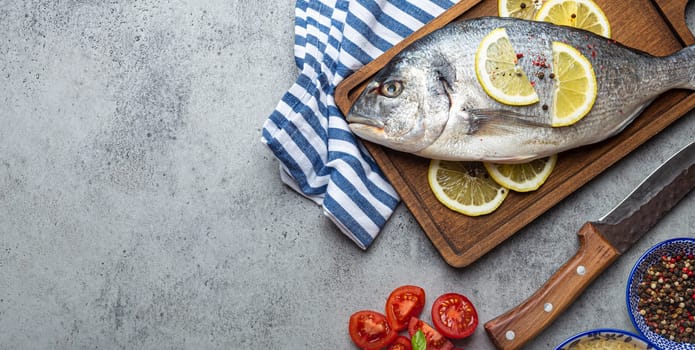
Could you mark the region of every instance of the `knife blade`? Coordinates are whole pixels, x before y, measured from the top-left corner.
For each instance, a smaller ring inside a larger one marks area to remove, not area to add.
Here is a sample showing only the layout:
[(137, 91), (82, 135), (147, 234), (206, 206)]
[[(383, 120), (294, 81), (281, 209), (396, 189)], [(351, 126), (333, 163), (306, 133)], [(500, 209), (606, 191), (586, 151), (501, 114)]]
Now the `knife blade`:
[(675, 154), (651, 174), (617, 206), (602, 218), (597, 221), (585, 223), (579, 230), (579, 247), (575, 255), (559, 268), (542, 287), (531, 296), (516, 307), (489, 321), (484, 326), (488, 336), (497, 349), (510, 350), (520, 348), (553, 322), (591, 283), (596, 277), (651, 229), (663, 216), (695, 187), (695, 141)]

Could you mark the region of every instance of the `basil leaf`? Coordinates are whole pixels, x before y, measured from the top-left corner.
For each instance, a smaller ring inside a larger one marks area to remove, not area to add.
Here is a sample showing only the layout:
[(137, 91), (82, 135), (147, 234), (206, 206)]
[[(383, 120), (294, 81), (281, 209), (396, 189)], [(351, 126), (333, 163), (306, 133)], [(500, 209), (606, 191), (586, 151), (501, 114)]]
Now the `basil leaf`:
[(411, 338), (412, 350), (426, 350), (427, 346), (427, 344), (425, 336), (423, 331), (422, 330), (418, 330)]

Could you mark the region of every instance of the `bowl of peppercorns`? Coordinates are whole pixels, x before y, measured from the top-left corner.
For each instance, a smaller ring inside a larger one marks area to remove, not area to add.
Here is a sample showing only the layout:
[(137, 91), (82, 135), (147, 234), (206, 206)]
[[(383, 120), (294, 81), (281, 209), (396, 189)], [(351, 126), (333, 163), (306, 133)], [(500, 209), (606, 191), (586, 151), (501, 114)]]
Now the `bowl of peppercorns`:
[(695, 350), (695, 238), (675, 238), (658, 243), (645, 252), (638, 260), (631, 271), (627, 285), (626, 296), (628, 312), (634, 326), (642, 336), (659, 349), (682, 349)]

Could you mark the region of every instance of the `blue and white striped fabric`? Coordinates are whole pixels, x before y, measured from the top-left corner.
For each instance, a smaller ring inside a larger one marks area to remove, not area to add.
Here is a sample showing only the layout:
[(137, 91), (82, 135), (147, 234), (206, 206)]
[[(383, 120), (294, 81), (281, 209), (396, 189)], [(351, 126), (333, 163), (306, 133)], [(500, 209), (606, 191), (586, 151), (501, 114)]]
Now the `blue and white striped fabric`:
[(262, 138), (280, 162), (281, 180), (298, 192), (322, 206), (325, 214), (349, 237), (364, 250), (368, 247), (383, 227), (400, 200), (397, 194), (377, 166), (350, 131), (341, 113), (335, 104), (333, 94), (336, 85), (346, 77), (428, 22), (455, 3), (448, 0), (297, 0), (295, 14), (295, 61), (301, 72), (296, 82), (282, 98), (276, 109), (264, 124)]

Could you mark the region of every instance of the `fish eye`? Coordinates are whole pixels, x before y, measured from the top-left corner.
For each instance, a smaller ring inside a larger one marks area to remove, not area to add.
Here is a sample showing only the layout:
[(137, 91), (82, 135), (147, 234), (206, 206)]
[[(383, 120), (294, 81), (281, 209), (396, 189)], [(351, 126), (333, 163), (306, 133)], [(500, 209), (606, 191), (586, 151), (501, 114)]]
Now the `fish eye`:
[(383, 83), (380, 87), (380, 93), (385, 96), (391, 98), (397, 97), (402, 93), (403, 87), (402, 81), (394, 80), (392, 81), (388, 81)]

